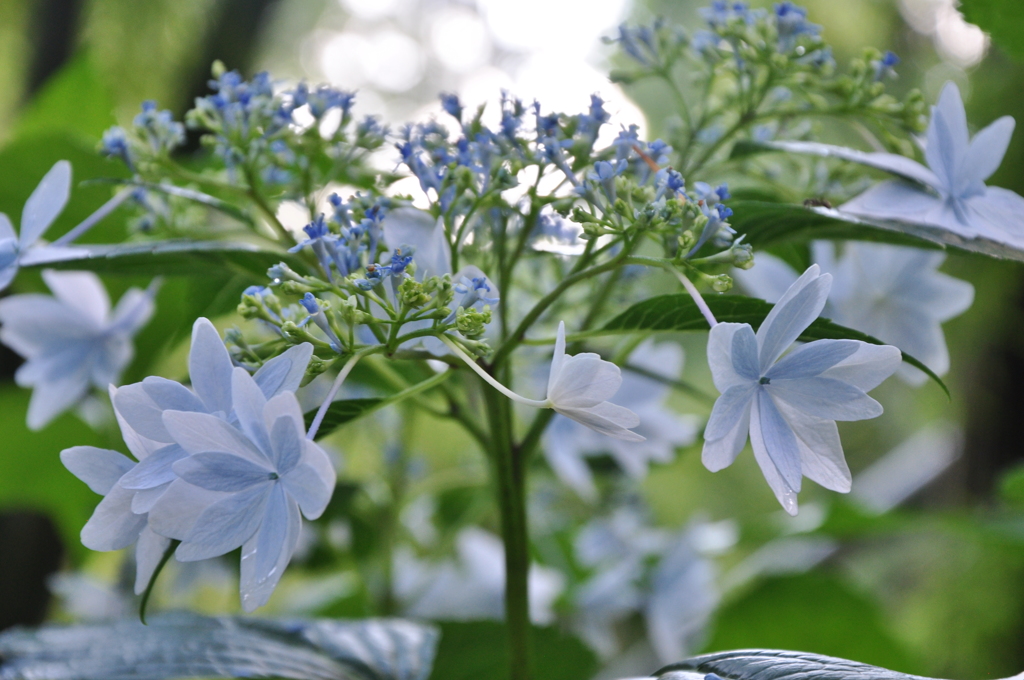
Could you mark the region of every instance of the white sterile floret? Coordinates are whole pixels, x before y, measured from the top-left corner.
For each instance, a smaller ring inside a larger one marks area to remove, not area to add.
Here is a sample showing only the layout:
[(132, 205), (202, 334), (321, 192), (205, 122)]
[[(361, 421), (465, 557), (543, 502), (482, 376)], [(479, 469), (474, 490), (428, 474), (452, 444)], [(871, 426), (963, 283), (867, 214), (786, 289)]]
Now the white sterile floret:
[[(110, 390), (111, 401), (125, 442), (138, 463), (114, 451), (89, 447), (74, 447), (61, 452), (61, 460), (70, 471), (88, 484), (93, 491), (105, 496), (82, 531), (82, 542), (88, 548), (99, 551), (119, 550), (136, 543), (136, 593), (143, 592), (170, 543), (170, 537), (156, 533), (149, 522), (149, 512), (178, 477), (172, 465), (189, 455), (163, 424), (163, 411), (189, 411), (209, 414), (235, 424), (239, 422), (232, 403), (232, 361), (215, 328), (206, 318), (200, 318), (194, 323), (189, 363), (194, 392), (181, 384), (163, 378), (149, 377), (142, 382)], [(298, 389), (312, 352), (312, 346), (305, 342), (270, 360), (252, 377), (266, 398)]]
[(644, 437), (630, 430), (640, 425), (640, 418), (632, 410), (607, 402), (618, 390), (622, 383), (621, 369), (613, 363), (604, 360), (594, 353), (583, 353), (570, 356), (565, 353), (565, 323), (560, 321), (547, 386), (546, 404), (549, 408), (602, 434), (622, 440), (636, 442), (644, 441)]
[[(647, 440), (638, 442), (607, 438), (592, 429), (570, 419), (556, 416), (544, 435), (544, 452), (550, 466), (562, 481), (587, 500), (597, 501), (597, 490), (585, 458), (607, 452), (613, 457), (621, 470), (631, 477), (641, 479), (645, 476), (650, 462), (667, 463), (673, 459), (677, 447), (691, 444), (699, 431), (692, 417), (681, 415), (664, 406), (671, 390), (666, 384), (627, 370), (615, 400), (637, 413), (641, 422), (636, 431)], [(649, 339), (632, 352), (631, 361), (639, 367), (671, 379), (678, 377), (683, 365), (683, 350), (674, 343), (655, 344)]]
[(812, 265), (785, 293), (755, 333), (749, 324), (721, 323), (712, 328), (708, 343), (708, 361), (716, 387), (722, 394), (715, 404), (706, 428), (702, 461), (713, 473), (730, 465), (744, 446), (749, 435), (756, 460), (783, 508), (790, 514), (797, 514), (797, 496), (803, 475), (829, 489), (845, 493), (850, 490), (851, 476), (845, 461), (835, 421), (850, 421), (876, 417), (882, 413), (882, 406), (866, 394), (898, 369), (902, 356), (896, 347), (875, 345), (853, 340), (819, 340), (805, 344), (782, 356), (821, 312), (831, 287), (831, 275), (821, 274), (818, 265)]
[(39, 429), (84, 398), (92, 387), (103, 390), (119, 380), (121, 373), (133, 356), (133, 337), (153, 313), (153, 293), (133, 288), (126, 292), (112, 311), (106, 290), (98, 277), (90, 272), (60, 272), (46, 270), (42, 277), (54, 295), (30, 294), (12, 296), (0, 301), (0, 340), (27, 360), (14, 375), (19, 386), (34, 388), (26, 418), (30, 429)]
[(30, 196), (23, 208), (20, 230), (20, 235), (16, 234), (8, 217), (0, 212), (0, 290), (6, 289), (17, 273), (22, 256), (38, 241), (65, 207), (70, 196), (71, 166), (68, 161), (58, 161), (43, 178)]
[(173, 464), (173, 471), (178, 477), (150, 510), (150, 523), (158, 533), (181, 541), (175, 555), (180, 562), (212, 558), (242, 547), (240, 591), (243, 609), (250, 612), (267, 602), (298, 544), (301, 527), (301, 514), (312, 520), (322, 515), (332, 494), (336, 477), (326, 452), (306, 437), (302, 413), (293, 392), (284, 392), (268, 400), (251, 376), (242, 368), (233, 369), (231, 392), (237, 427), (216, 416), (201, 412), (165, 411), (162, 418), (166, 430), (189, 455)]
[(906, 157), (885, 153), (834, 154), (906, 177), (915, 183), (896, 180), (882, 182), (841, 206), (840, 210), (857, 215), (886, 219), (897, 219), (944, 228), (966, 238), (980, 237), (1024, 248), (1024, 198), (1007, 189), (986, 186), (985, 182), (998, 168), (1006, 152), (1015, 124), (1013, 117), (1003, 116), (970, 138), (964, 106), (957, 86), (951, 81), (944, 86), (937, 105), (932, 108), (932, 116), (926, 134), (925, 158), (928, 168)]
[[(973, 302), (973, 285), (937, 271), (946, 257), (942, 252), (865, 242), (847, 242), (840, 258), (835, 258), (835, 246), (829, 242), (813, 242), (812, 247), (813, 260), (834, 277), (824, 314), (839, 324), (861, 331), (893, 345), (922, 362), (940, 377), (949, 371), (949, 356), (941, 324), (967, 310)], [(770, 302), (776, 302), (798, 275), (782, 261), (769, 255), (758, 254), (756, 266), (749, 270), (737, 270), (734, 275), (744, 288)], [(899, 368), (898, 375), (911, 385), (922, 385), (927, 379), (926, 374), (906, 363)]]

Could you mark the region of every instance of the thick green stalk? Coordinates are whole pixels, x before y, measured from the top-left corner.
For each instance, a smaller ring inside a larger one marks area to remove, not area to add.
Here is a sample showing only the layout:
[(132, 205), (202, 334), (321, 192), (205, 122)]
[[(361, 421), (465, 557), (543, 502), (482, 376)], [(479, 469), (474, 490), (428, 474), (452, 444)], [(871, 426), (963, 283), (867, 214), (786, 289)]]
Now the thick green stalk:
[(484, 392), (491, 432), (492, 450), (504, 545), (506, 574), (505, 609), (511, 680), (528, 680), (531, 676), (531, 657), (528, 580), (529, 562), (529, 549), (526, 506), (526, 471), (522, 456), (513, 443), (511, 401), (486, 386)]

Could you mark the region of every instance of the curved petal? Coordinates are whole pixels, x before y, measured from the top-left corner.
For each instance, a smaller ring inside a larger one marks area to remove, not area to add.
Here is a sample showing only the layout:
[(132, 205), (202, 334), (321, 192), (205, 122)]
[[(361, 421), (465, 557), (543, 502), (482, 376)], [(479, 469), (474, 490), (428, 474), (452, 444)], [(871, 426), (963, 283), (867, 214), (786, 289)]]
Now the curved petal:
[(840, 380), (826, 377), (814, 377), (792, 380), (776, 380), (764, 388), (776, 399), (782, 400), (809, 415), (819, 418), (831, 420), (850, 421), (874, 418), (882, 414), (882, 406), (858, 388)]
[(858, 163), (895, 174), (925, 185), (936, 187), (939, 183), (934, 172), (910, 158), (895, 154), (880, 152), (864, 152), (850, 148), (812, 142), (790, 141), (769, 142), (769, 147), (794, 153), (801, 153), (826, 157), (833, 157)]
[(576, 435), (581, 432), (593, 432), (584, 428), (579, 424), (561, 415), (557, 415), (545, 433), (543, 451), (548, 464), (560, 481), (572, 489), (584, 500), (594, 502), (598, 499), (598, 493), (589, 468), (584, 459), (585, 453), (577, 444), (578, 440)]
[(706, 441), (715, 441), (723, 438), (733, 432), (735, 425), (749, 409), (751, 400), (755, 398), (758, 383), (748, 383), (731, 387), (716, 400), (706, 427), (704, 437)]
[(442, 276), (447, 273), (451, 273), (451, 256), (450, 247), (445, 233), (443, 221), (434, 217), (425, 211), (410, 207), (402, 207), (389, 211), (385, 216), (383, 222), (384, 239), (391, 250), (407, 245), (415, 247), (413, 261), (416, 265), (416, 279), (421, 280), (429, 276)]
[(131, 503), (134, 493), (115, 485), (99, 504), (81, 532), (82, 544), (93, 550), (102, 551), (120, 550), (135, 542), (147, 521), (146, 515), (139, 515), (132, 512)]
[(794, 408), (783, 402), (778, 402), (777, 406), (791, 426), (796, 437), (800, 455), (801, 468), (803, 475), (825, 488), (842, 493), (847, 493), (851, 490), (852, 476), (845, 460), (836, 422), (829, 420), (815, 418)]
[(145, 590), (163, 556), (170, 544), (170, 539), (166, 538), (155, 533), (148, 526), (140, 533), (136, 550), (136, 563), (137, 569), (134, 589), (135, 595), (141, 595)]
[(295, 502), (284, 499), (282, 493), (268, 505), (266, 519), (258, 532), (243, 545), (242, 550), (240, 582), (240, 596), (243, 609), (248, 613), (266, 604), (291, 559), (299, 540), (302, 523)]
[(115, 451), (89, 446), (76, 446), (60, 452), (60, 458), (65, 467), (77, 477), (88, 485), (91, 490), (100, 495), (107, 495), (118, 481), (135, 466), (135, 462)]
[(203, 512), (212, 505), (228, 497), (228, 493), (211, 491), (194, 486), (180, 479), (176, 479), (159, 498), (149, 511), (149, 525), (157, 534), (182, 541), (190, 532)]
[(233, 367), (229, 354), (213, 324), (208, 319), (200, 318), (194, 323), (189, 360), (189, 371), (193, 388), (211, 413), (221, 412), (226, 416), (231, 413), (232, 406), (231, 393), (231, 378)]
[(789, 515), (797, 515), (797, 492), (787, 484), (779, 472), (767, 450), (762, 433), (762, 425), (759, 404), (759, 400), (753, 404), (750, 413), (750, 439), (755, 458), (765, 478), (780, 504)]
[[(70, 408), (86, 395), (90, 386), (88, 372), (88, 364), (53, 381), (41, 381), (35, 384), (30, 400), (27, 418), (27, 425), (32, 431), (41, 429), (66, 410)], [(24, 364), (22, 370), (30, 365)]]
[(202, 400), (186, 387), (177, 382), (156, 376), (151, 376), (144, 379), (141, 384), (146, 394), (152, 401), (159, 413), (166, 410), (203, 413), (207, 412)]
[[(149, 440), (166, 444), (174, 441), (163, 425), (162, 416), (163, 411), (148, 393), (144, 383), (134, 383), (116, 389), (111, 398), (116, 414), (133, 431)], [(155, 380), (165, 380), (160, 377)], [(152, 377), (145, 380), (154, 380)]]
[(970, 238), (974, 235), (956, 220), (951, 225), (937, 219), (944, 206), (944, 200), (912, 184), (896, 180), (887, 180), (873, 186), (840, 206), (838, 212), (845, 212), (853, 215), (881, 219), (896, 219), (921, 224), (928, 224), (948, 228), (953, 232)]
[(283, 417), (287, 417), (294, 423), (295, 431), (299, 433), (305, 433), (305, 423), (301, 407), (295, 395), (289, 392), (285, 392), (277, 395), (268, 401), (263, 410), (264, 423), (268, 430), (272, 430), (276, 422)]
[(55, 297), (68, 307), (74, 309), (93, 323), (98, 331), (107, 325), (110, 312), (110, 300), (104, 285), (98, 276), (91, 272), (43, 270), (42, 278)]
[(288, 416), (284, 415), (275, 420), (271, 428), (270, 437), (272, 457), (271, 458), (277, 470), (282, 476), (287, 474), (299, 464), (303, 452), (304, 430), (296, 428), (294, 420)]
[(745, 324), (722, 322), (713, 327), (710, 331), (707, 346), (707, 358), (713, 381), (719, 392), (723, 393), (733, 386), (747, 383), (748, 379), (741, 376), (735, 370), (732, 357), (734, 335), (743, 327), (750, 328), (749, 324)]
[(773, 308), (756, 333), (760, 355), (759, 360), (760, 374), (764, 374), (778, 358), (821, 313), (830, 290), (832, 277), (828, 274), (821, 274), (818, 265), (812, 265), (790, 288)]
[(592, 353), (583, 353), (566, 357), (562, 364), (552, 390), (547, 395), (549, 400), (560, 407), (571, 408), (587, 408), (607, 400), (617, 392), (622, 382), (621, 370), (614, 363), (603, 360), (599, 355)]
[(276, 473), (266, 467), (257, 464), (245, 458), (227, 453), (211, 452), (191, 455), (176, 462), (173, 466), (174, 472), (182, 479), (191, 484), (211, 491), (234, 492), (241, 492), (256, 486), (268, 484), (276, 478)]
[(845, 382), (865, 392), (869, 391), (878, 385), (896, 371), (902, 360), (902, 355), (896, 347), (885, 345), (876, 345), (868, 343), (860, 343), (859, 349), (850, 356), (821, 374), (822, 378), (831, 378)]
[(108, 394), (112, 404), (115, 404), (114, 411), (115, 418), (118, 424), (122, 437), (130, 452), (137, 460), (141, 461), (147, 458), (165, 445), (165, 443), (155, 441), (141, 435), (131, 427), (123, 415), (118, 410), (116, 406), (116, 400), (120, 390), (111, 384), (108, 388)]
[(17, 248), (16, 246), (17, 236), (10, 220), (6, 214), (0, 212), (0, 242), (4, 242), (15, 241), (15, 252)]
[(267, 401), (263, 393), (250, 375), (244, 368), (236, 367), (232, 371), (231, 389), (233, 409), (238, 421), (239, 427), (248, 438), (268, 459), (273, 460), (273, 449), (267, 427), (264, 422), (263, 413)]
[(607, 402), (603, 402), (595, 406), (584, 409), (554, 409), (558, 412), (602, 434), (618, 439), (629, 441), (645, 441), (642, 436), (629, 430), (639, 424), (639, 417), (629, 409)]
[(217, 417), (208, 414), (171, 411), (165, 411), (162, 419), (169, 432), (180, 445), (190, 454), (213, 452), (230, 453), (248, 459), (252, 462), (265, 465), (269, 462), (268, 458), (261, 452), (237, 429)]
[(853, 355), (859, 348), (861, 342), (852, 340), (831, 340), (827, 339), (814, 341), (798, 347), (778, 362), (767, 371), (766, 377), (772, 380), (788, 380), (815, 377)]
[(560, 374), (562, 367), (566, 357), (565, 352), (566, 341), (565, 336), (565, 326), (564, 321), (560, 321), (556, 336), (556, 341), (553, 350), (552, 359), (549, 374), (546, 397), (550, 398)]
[(152, 291), (131, 288), (122, 295), (113, 311), (110, 325), (111, 331), (131, 337), (150, 320), (155, 309)]
[(1004, 116), (978, 132), (970, 142), (965, 161), (959, 170), (955, 195), (962, 196), (969, 191), (979, 188), (983, 191), (985, 182), (999, 167), (1004, 157), (1014, 131), (1015, 121), (1012, 116)]
[(716, 472), (731, 465), (742, 450), (747, 440), (750, 427), (751, 412), (754, 400), (749, 400), (745, 408), (734, 422), (730, 430), (721, 438), (711, 441), (705, 440), (702, 452), (702, 463), (711, 472)]
[(1007, 244), (1019, 249), (1024, 249), (1024, 198), (1012, 191), (999, 187), (986, 187), (984, 194), (966, 199), (971, 223), (979, 234), (997, 242)]
[(960, 168), (966, 161), (969, 144), (969, 134), (965, 111), (958, 87), (950, 80), (944, 85), (937, 104), (932, 107), (932, 116), (926, 132), (926, 140), (925, 157), (930, 167), (948, 194), (953, 191)]
[(253, 374), (253, 378), (267, 399), (285, 391), (294, 392), (300, 387), (313, 352), (313, 346), (309, 343), (302, 343), (290, 348), (280, 355), (268, 361)]
[(121, 486), (127, 489), (134, 490), (148, 489), (172, 482), (177, 477), (172, 468), (174, 463), (188, 455), (180, 445), (172, 444), (158, 450), (140, 462), (120, 480)]
[(757, 339), (750, 325), (744, 325), (733, 334), (731, 355), (734, 371), (742, 378), (748, 381), (757, 381), (761, 375), (759, 364)]
[[(316, 465), (317, 461), (308, 456), (309, 462), (304, 462), (296, 466), (287, 474), (282, 477), (282, 482), (289, 495), (298, 502), (303, 514), (310, 520), (315, 520), (323, 514), (332, 496), (335, 483), (335, 477), (332, 467), (328, 476), (325, 476), (321, 465)], [(325, 453), (321, 449), (319, 458), (330, 465)]]
[(69, 198), (72, 174), (71, 164), (64, 159), (56, 163), (41, 180), (24, 205), (21, 221), (19, 247), (23, 251), (36, 242), (44, 233), (64, 208)]
[(758, 418), (761, 427), (760, 438), (769, 457), (788, 488), (798, 493), (801, 487), (801, 474), (799, 450), (792, 428), (779, 411), (769, 390), (763, 389), (758, 392), (757, 404)]
[(170, 485), (170, 483), (142, 490), (135, 491), (132, 499), (131, 508), (134, 513), (139, 514), (147, 514), (153, 507)]
[(206, 559), (225, 554), (239, 547), (255, 534), (264, 518), (269, 498), (277, 484), (262, 484), (240, 492), (232, 494), (208, 507), (202, 512), (176, 552), (177, 559), (184, 562)]

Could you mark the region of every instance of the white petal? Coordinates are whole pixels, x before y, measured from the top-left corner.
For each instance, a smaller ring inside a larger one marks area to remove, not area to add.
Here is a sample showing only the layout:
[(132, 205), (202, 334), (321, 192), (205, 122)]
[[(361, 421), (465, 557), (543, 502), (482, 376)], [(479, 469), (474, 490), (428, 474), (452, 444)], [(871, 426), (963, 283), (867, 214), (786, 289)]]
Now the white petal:
[(113, 311), (110, 326), (118, 332), (129, 337), (134, 336), (137, 331), (148, 322), (154, 312), (155, 306), (152, 293), (132, 287), (122, 295)]
[(82, 544), (93, 550), (108, 551), (123, 549), (136, 541), (147, 520), (146, 516), (133, 513), (131, 509), (131, 503), (134, 493), (115, 485), (98, 505), (93, 514), (81, 531)]
[(268, 430), (263, 420), (263, 411), (267, 401), (263, 393), (249, 374), (244, 368), (235, 367), (232, 374), (231, 390), (234, 412), (238, 419), (239, 426), (252, 443), (269, 458), (272, 458), (272, 450)]
[(1012, 191), (998, 187), (986, 187), (984, 194), (967, 199), (971, 222), (979, 234), (998, 242), (1007, 244), (1019, 249), (1024, 249), (1024, 198)]
[(165, 411), (162, 416), (165, 426), (174, 439), (179, 444), (190, 454), (209, 452), (222, 452), (234, 454), (248, 459), (252, 462), (266, 465), (269, 459), (262, 453), (238, 430), (222, 420), (208, 414), (173, 411)]
[(38, 294), (13, 295), (0, 300), (0, 340), (25, 358), (30, 358), (39, 354), (57, 350), (71, 342), (93, 339), (102, 331), (91, 320), (52, 297)]
[(840, 206), (839, 211), (854, 215), (882, 219), (896, 219), (921, 224), (931, 224), (942, 227), (968, 238), (975, 237), (975, 231), (955, 220), (949, 223), (942, 219), (944, 200), (914, 185), (896, 180), (889, 180), (877, 184)]
[(777, 400), (781, 400), (814, 417), (831, 420), (848, 421), (862, 420), (876, 417), (882, 414), (882, 406), (858, 388), (840, 380), (826, 377), (812, 377), (792, 380), (775, 380), (763, 388)]
[(581, 432), (586, 433), (591, 432), (574, 421), (557, 414), (545, 433), (543, 450), (547, 461), (552, 470), (561, 481), (572, 489), (583, 499), (592, 502), (599, 498), (589, 468), (584, 460), (584, 452), (577, 445), (577, 433)]
[(179, 561), (196, 561), (219, 556), (239, 547), (255, 534), (264, 518), (267, 503), (275, 484), (268, 483), (235, 493), (207, 507), (198, 518), (176, 552), (176, 556)]
[(734, 334), (744, 327), (750, 328), (749, 324), (727, 323), (718, 323), (709, 333), (707, 348), (707, 359), (714, 383), (719, 392), (723, 393), (734, 385), (745, 384), (749, 380), (736, 373), (732, 358), (733, 342)]
[(170, 539), (166, 538), (155, 533), (147, 526), (140, 534), (136, 550), (136, 560), (137, 570), (134, 591), (136, 595), (141, 595), (145, 590), (163, 556), (170, 544)]
[(24, 251), (41, 237), (64, 208), (69, 198), (72, 172), (71, 163), (63, 160), (57, 162), (42, 179), (27, 201), (23, 209), (20, 230), (20, 248)]
[(152, 401), (158, 411), (170, 410), (203, 413), (207, 412), (203, 403), (193, 392), (178, 382), (155, 376), (151, 376), (144, 379), (141, 384), (146, 394)]
[(555, 408), (556, 411), (602, 434), (627, 441), (644, 441), (643, 437), (629, 430), (639, 424), (639, 417), (633, 412), (626, 408), (607, 402), (603, 402), (595, 406), (582, 409), (573, 409)]
[(755, 402), (752, 406), (750, 416), (750, 439), (755, 458), (767, 482), (785, 511), (791, 515), (797, 515), (797, 493), (783, 479), (768, 453), (762, 435), (759, 404)]
[(276, 421), (282, 417), (289, 417), (294, 424), (297, 432), (305, 433), (305, 423), (300, 405), (294, 394), (290, 392), (283, 392), (268, 400), (263, 410), (263, 420), (268, 431), (272, 429)]
[(803, 475), (825, 488), (842, 493), (847, 493), (851, 490), (852, 477), (845, 459), (837, 427), (834, 421), (815, 418), (783, 403), (777, 403), (778, 407), (792, 427), (797, 439), (800, 452), (801, 468)]
[(118, 416), (124, 420), (126, 426), (138, 434), (150, 440), (169, 444), (173, 440), (162, 423), (162, 410), (154, 401), (147, 392), (143, 383), (136, 383), (118, 388), (112, 396), (112, 403)]
[(902, 355), (897, 348), (887, 345), (876, 345), (868, 343), (862, 343), (856, 352), (823, 373), (821, 377), (832, 378), (846, 382), (866, 392), (871, 390), (895, 372), (902, 360)]
[(273, 471), (267, 467), (259, 465), (245, 458), (227, 453), (211, 452), (192, 455), (177, 461), (173, 466), (173, 471), (182, 479), (191, 484), (211, 491), (232, 492), (241, 492), (256, 486), (270, 483)]
[(308, 453), (304, 456), (305, 460), (282, 477), (282, 483), (292, 498), (298, 502), (303, 514), (310, 520), (318, 519), (326, 509), (335, 487), (336, 475), (325, 452), (312, 442), (305, 442)]
[(757, 383), (748, 383), (729, 387), (715, 402), (704, 433), (705, 440), (716, 441), (733, 432), (735, 425), (749, 409), (751, 400), (756, 397)]
[(782, 415), (768, 390), (761, 390), (758, 394), (756, 405), (760, 427), (760, 438), (769, 457), (788, 488), (799, 492), (801, 485), (801, 474), (799, 452), (795, 436), (790, 425)]
[(613, 363), (601, 359), (599, 355), (592, 353), (582, 353), (565, 358), (553, 387), (547, 395), (548, 399), (559, 407), (568, 408), (586, 408), (607, 400), (616, 393), (622, 382), (621, 370)]
[(748, 293), (772, 303), (777, 302), (785, 292), (797, 279), (797, 275), (789, 265), (779, 258), (763, 252), (757, 252), (754, 265), (750, 270), (736, 269), (730, 272), (736, 282)]
[(271, 458), (278, 472), (282, 475), (286, 475), (298, 465), (303, 454), (304, 430), (296, 427), (293, 419), (285, 415), (275, 420), (271, 428), (270, 437), (271, 445), (270, 449), (272, 453)]
[(299, 387), (305, 375), (306, 369), (313, 354), (313, 346), (309, 343), (303, 343), (290, 348), (280, 355), (268, 361), (254, 374), (253, 378), (262, 391), (265, 397), (269, 399), (281, 392), (286, 391), (295, 392)]
[(169, 487), (171, 483), (168, 483), (143, 490), (134, 491), (131, 506), (132, 511), (137, 514), (147, 514), (152, 509)]
[(167, 444), (152, 440), (141, 435), (131, 427), (123, 415), (118, 411), (116, 404), (119, 388), (110, 385), (108, 389), (109, 398), (114, 405), (114, 412), (122, 437), (131, 453), (137, 460), (142, 461)]
[(415, 247), (413, 261), (416, 265), (416, 277), (419, 281), (428, 276), (442, 276), (447, 273), (451, 273), (451, 258), (450, 247), (445, 234), (443, 221), (435, 218), (425, 211), (409, 207), (403, 207), (388, 211), (383, 220), (384, 239), (391, 251), (406, 244)]
[(91, 490), (100, 495), (108, 494), (119, 479), (134, 467), (135, 463), (123, 455), (115, 451), (88, 446), (77, 446), (61, 451), (60, 458), (65, 467), (77, 477), (88, 485)]
[(93, 272), (84, 272), (44, 270), (42, 274), (43, 279), (56, 298), (69, 307), (76, 310), (93, 323), (97, 329), (105, 328), (110, 312), (110, 300), (102, 281)]
[(189, 361), (189, 371), (193, 388), (203, 401), (210, 413), (220, 411), (226, 415), (230, 413), (232, 407), (231, 392), (231, 377), (233, 366), (230, 356), (217, 331), (208, 319), (200, 318), (194, 323)]
[(6, 214), (0, 212), (0, 242), (3, 242), (11, 240), (16, 240), (17, 236), (10, 220)]
[(881, 152), (864, 152), (849, 148), (812, 142), (783, 141), (771, 143), (771, 147), (791, 152), (838, 158), (855, 162), (892, 173), (935, 188), (938, 183), (937, 179), (932, 171), (910, 158), (894, 154)]
[[(90, 383), (87, 371), (87, 365), (52, 382), (40, 382), (35, 385), (29, 405), (27, 417), (27, 425), (32, 430), (38, 430), (49, 424), (52, 420), (75, 404), (88, 393)], [(27, 363), (22, 368), (28, 367)]]
[(819, 275), (819, 267), (813, 264), (787, 291), (773, 308), (757, 331), (757, 336), (760, 354), (760, 368), (762, 375), (818, 316), (825, 304), (831, 284), (831, 274)]
[(742, 450), (747, 440), (753, 404), (753, 400), (750, 400), (727, 434), (717, 440), (711, 441), (705, 440), (702, 453), (702, 462), (709, 471), (716, 472), (727, 467), (732, 464), (737, 456)]
[(798, 347), (769, 369), (766, 375), (771, 381), (782, 380), (789, 380), (815, 377), (853, 355), (863, 342), (851, 340), (834, 340), (826, 339), (811, 342)]
[(556, 341), (554, 346), (546, 394), (549, 399), (551, 394), (554, 391), (556, 382), (558, 380), (565, 358), (565, 346), (566, 346), (564, 321), (560, 321), (556, 336)]

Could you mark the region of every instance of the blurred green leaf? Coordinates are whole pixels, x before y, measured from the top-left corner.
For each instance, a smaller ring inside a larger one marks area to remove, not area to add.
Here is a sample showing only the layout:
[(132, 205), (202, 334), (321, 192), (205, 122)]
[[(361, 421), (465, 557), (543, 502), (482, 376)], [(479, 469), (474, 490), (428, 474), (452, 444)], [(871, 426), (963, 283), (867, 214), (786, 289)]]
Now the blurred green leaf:
[(802, 650), (844, 658), (911, 673), (919, 671), (912, 659), (886, 628), (883, 614), (873, 602), (853, 591), (842, 580), (828, 575), (809, 573), (803, 575), (766, 580), (751, 591), (720, 609), (716, 618), (714, 634), (706, 649), (710, 651), (751, 648)]
[(195, 241), (182, 239), (178, 240), (132, 242), (114, 245), (94, 245), (76, 246), (57, 249), (37, 249), (22, 258), (22, 267), (41, 267), (57, 269), (85, 270), (122, 275), (205, 275), (211, 272), (248, 272), (258, 280), (264, 280), (268, 267), (283, 261), (290, 261), (299, 269), (304, 268), (284, 251), (243, 242), (219, 241)]
[(106, 129), (116, 123), (113, 113), (114, 106), (112, 97), (94, 68), (87, 53), (81, 51), (59, 71), (49, 78), (39, 92), (23, 110), (13, 132), (13, 138), (25, 138), (43, 133), (63, 132), (81, 136), (87, 141), (98, 140)]
[[(438, 624), (441, 629), (441, 639), (430, 680), (502, 680), (508, 677), (508, 661), (505, 625), (490, 621), (444, 622)], [(536, 680), (586, 680), (592, 677), (598, 668), (597, 660), (591, 651), (577, 639), (554, 628), (533, 627), (534, 667), (532, 677)]]
[(1007, 503), (1017, 508), (1024, 508), (1024, 465), (1018, 465), (1004, 474), (1000, 482), (1000, 496)]
[(1011, 57), (1024, 61), (1024, 16), (1019, 0), (961, 0), (960, 9), (967, 21), (978, 26), (991, 35), (993, 42)]
[[(593, 335), (612, 333), (642, 331), (685, 331), (710, 330), (710, 326), (691, 297), (686, 294), (671, 294), (650, 298), (634, 305), (611, 320)], [(708, 296), (705, 300), (718, 322), (747, 323), (757, 330), (774, 306), (762, 300), (738, 295)], [(878, 345), (886, 344), (877, 338), (837, 324), (825, 318), (817, 318), (801, 335), (798, 340), (807, 342), (822, 339), (852, 339)], [(903, 360), (926, 373), (949, 395), (949, 391), (941, 379), (922, 363), (907, 353), (903, 353)]]

